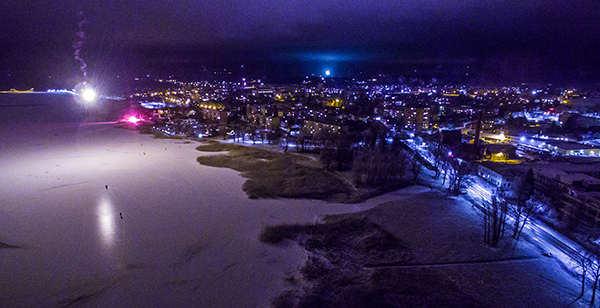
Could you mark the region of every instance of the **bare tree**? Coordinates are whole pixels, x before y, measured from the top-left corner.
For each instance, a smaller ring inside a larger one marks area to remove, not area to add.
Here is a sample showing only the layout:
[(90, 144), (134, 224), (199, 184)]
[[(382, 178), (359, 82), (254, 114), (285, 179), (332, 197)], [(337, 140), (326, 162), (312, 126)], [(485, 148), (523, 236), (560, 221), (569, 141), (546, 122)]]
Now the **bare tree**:
[(403, 180), (404, 174), (406, 170), (406, 164), (407, 156), (404, 151), (397, 153), (384, 153), (386, 164), (385, 168), (387, 171), (387, 176), (388, 180), (398, 181), (402, 182)]
[(233, 123), (232, 128), (234, 132), (233, 136), (234, 142), (238, 142), (239, 137), (240, 125), (239, 123)]
[[(594, 305), (595, 299), (596, 291), (599, 286), (600, 274), (600, 255), (596, 253), (594, 253), (589, 257), (590, 261), (590, 268), (592, 271), (592, 276), (594, 280), (590, 305)], [(597, 253), (597, 248), (596, 251)]]
[(580, 251), (576, 259), (577, 265), (576, 269), (580, 269), (582, 277), (581, 286), (581, 293), (580, 297), (584, 296), (585, 290), (585, 285), (587, 274), (587, 273), (593, 265), (592, 262), (591, 254), (584, 249)]
[(281, 131), (277, 130), (273, 131), (268, 131), (266, 134), (266, 138), (269, 144), (271, 144), (278, 145), (281, 137), (282, 135)]
[(321, 161), (324, 165), (327, 170), (331, 169), (330, 168), (330, 165), (333, 159), (335, 152), (335, 150), (331, 141), (327, 140), (326, 142), (325, 140), (324, 146), (320, 153), (320, 159)]
[(354, 151), (352, 147), (353, 143), (352, 141), (353, 135), (348, 134), (344, 133), (340, 133), (336, 139), (336, 153), (335, 158), (338, 164), (338, 171), (348, 170), (352, 167), (352, 163), (354, 156)]
[(256, 124), (250, 123), (246, 128), (246, 134), (248, 134), (250, 138), (254, 145), (256, 143), (257, 135), (257, 128)]
[(451, 157), (449, 157), (446, 155), (440, 157), (441, 165), (441, 171), (443, 178), (442, 184), (440, 188), (441, 190), (445, 184), (451, 170), (451, 163), (450, 161)]
[(530, 216), (536, 212), (539, 207), (537, 203), (532, 201), (531, 198), (534, 193), (534, 189), (533, 184), (534, 178), (532, 169), (529, 169), (526, 175), (518, 177), (516, 180), (512, 190), (512, 208), (515, 220), (513, 234), (513, 238), (518, 239)]
[(313, 149), (318, 153), (323, 149), (325, 141), (330, 140), (329, 135), (329, 134), (319, 131), (315, 132), (312, 136), (313, 145)]
[(435, 169), (435, 174), (434, 178), (438, 179), (441, 174), (441, 170), (442, 166), (443, 165), (445, 156), (447, 156), (447, 152), (444, 148), (441, 143), (431, 143), (429, 147), (429, 154), (433, 159), (433, 165)]
[(508, 209), (507, 201), (502, 191), (498, 191), (492, 198), (491, 203), (485, 202), (483, 205), (484, 233), (484, 242), (492, 246), (497, 246), (500, 240), (504, 236), (505, 225)]
[(448, 175), (449, 185), (448, 189), (448, 193), (456, 195), (460, 194), (461, 189), (465, 187), (469, 182), (471, 174), (471, 166), (465, 161), (461, 161), (455, 158), (451, 158), (449, 164), (450, 166), (447, 171)]
[(352, 165), (352, 170), (354, 178), (355, 184), (357, 187), (361, 184), (363, 183), (363, 178), (365, 174), (367, 171), (367, 166), (366, 157), (362, 154), (364, 153), (357, 154)]
[(415, 154), (409, 156), (408, 159), (408, 166), (411, 171), (412, 175), (412, 181), (415, 182), (418, 178), (419, 175), (421, 171), (422, 166), (418, 160), (417, 153), (413, 153)]
[(354, 177), (357, 185), (362, 183), (364, 178), (364, 183), (371, 185), (384, 184), (390, 181), (402, 181), (405, 169), (405, 165), (406, 156), (404, 152), (394, 153), (389, 152), (385, 153), (381, 153), (378, 149), (369, 149), (359, 153), (354, 159), (353, 168)]
[(303, 153), (306, 151), (307, 135), (302, 129), (296, 138), (296, 148), (297, 152), (301, 152)]

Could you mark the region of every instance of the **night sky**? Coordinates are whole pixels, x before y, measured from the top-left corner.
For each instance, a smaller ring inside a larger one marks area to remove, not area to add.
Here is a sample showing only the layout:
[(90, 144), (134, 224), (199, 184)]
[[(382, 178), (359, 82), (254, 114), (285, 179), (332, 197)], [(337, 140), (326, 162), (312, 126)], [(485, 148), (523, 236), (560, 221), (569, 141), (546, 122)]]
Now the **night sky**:
[(205, 68), (209, 70), (245, 68), (236, 74), (297, 76), (322, 73), (327, 68), (336, 76), (356, 75), (360, 72), (402, 74), (415, 71), (457, 77), (470, 73), (478, 82), (595, 81), (600, 71), (600, 1), (570, 1), (508, 0), (490, 1), (422, 0), (418, 1), (362, 0), (307, 1), (291, 0), (271, 1), (213, 0), (197, 1), (185, 0), (89, 1), (9, 0), (0, 4), (0, 59), (2, 80), (10, 80), (16, 75), (29, 76), (48, 75), (69, 76), (78, 73), (77, 64), (73, 56), (73, 45), (79, 22), (84, 20), (83, 28), (86, 37), (81, 54), (88, 64), (91, 76), (150, 73), (192, 74)]

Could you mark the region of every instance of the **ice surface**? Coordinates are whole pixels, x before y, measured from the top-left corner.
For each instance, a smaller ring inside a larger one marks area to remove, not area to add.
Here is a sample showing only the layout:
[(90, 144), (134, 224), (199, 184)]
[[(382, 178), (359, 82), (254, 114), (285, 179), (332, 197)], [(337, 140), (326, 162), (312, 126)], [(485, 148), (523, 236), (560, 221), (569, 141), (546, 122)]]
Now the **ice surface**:
[(313, 221), (319, 214), (350, 212), (371, 207), (382, 198), (358, 205), (346, 205), (304, 200), (249, 200), (241, 188), (244, 180), (236, 171), (203, 166), (197, 163), (196, 142), (186, 144), (179, 140), (156, 140), (136, 132), (117, 128), (99, 111), (91, 116), (74, 103), (70, 96), (57, 94), (34, 95), (9, 94), (0, 96), (0, 165), (0, 243), (21, 246), (16, 249), (0, 249), (0, 306), (45, 306), (77, 304), (102, 307), (192, 306), (197, 307), (265, 307), (281, 290), (285, 275), (295, 270), (304, 256), (300, 248), (282, 249), (259, 243), (258, 235), (266, 225)]

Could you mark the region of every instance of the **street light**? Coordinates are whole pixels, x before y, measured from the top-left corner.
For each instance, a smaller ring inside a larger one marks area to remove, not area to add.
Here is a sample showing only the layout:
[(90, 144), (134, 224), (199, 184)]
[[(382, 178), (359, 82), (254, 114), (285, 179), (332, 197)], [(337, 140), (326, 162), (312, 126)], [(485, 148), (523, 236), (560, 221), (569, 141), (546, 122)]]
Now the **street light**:
[(83, 89), (80, 95), (82, 99), (86, 102), (91, 103), (95, 101), (97, 97), (97, 93), (96, 92), (93, 88), (89, 87)]

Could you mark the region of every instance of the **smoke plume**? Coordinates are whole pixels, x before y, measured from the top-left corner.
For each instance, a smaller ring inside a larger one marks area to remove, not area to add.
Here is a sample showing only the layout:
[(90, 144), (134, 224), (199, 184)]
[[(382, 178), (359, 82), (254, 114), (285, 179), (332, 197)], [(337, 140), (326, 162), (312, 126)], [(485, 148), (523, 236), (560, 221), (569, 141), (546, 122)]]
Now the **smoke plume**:
[(74, 54), (75, 60), (80, 63), (80, 69), (82, 73), (84, 80), (87, 79), (87, 73), (86, 69), (87, 65), (83, 58), (82, 59), (81, 52), (82, 48), (85, 41), (85, 33), (82, 27), (87, 23), (84, 16), (84, 12), (82, 10), (78, 15), (79, 22), (78, 25), (78, 30), (75, 34), (75, 40), (73, 44), (73, 48), (75, 49)]

